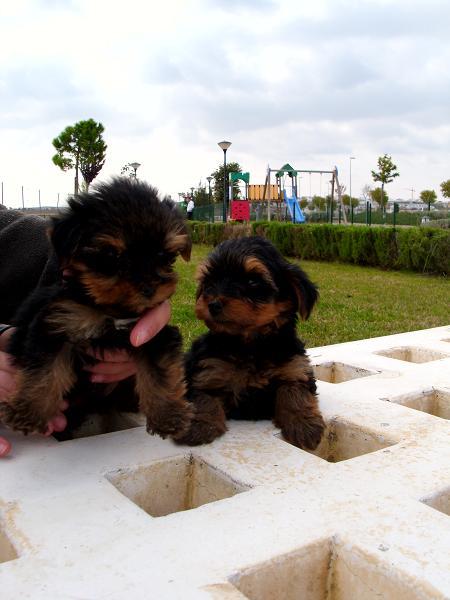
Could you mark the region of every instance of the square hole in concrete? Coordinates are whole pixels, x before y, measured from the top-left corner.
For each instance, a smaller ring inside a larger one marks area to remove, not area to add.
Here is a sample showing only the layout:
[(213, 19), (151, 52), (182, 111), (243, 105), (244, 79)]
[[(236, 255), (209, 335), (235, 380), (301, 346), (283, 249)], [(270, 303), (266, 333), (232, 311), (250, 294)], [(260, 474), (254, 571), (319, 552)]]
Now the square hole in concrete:
[(427, 391), (414, 393), (388, 399), (391, 402), (398, 404), (436, 416), (445, 419), (450, 419), (450, 393), (437, 389)]
[(193, 509), (206, 504), (227, 498), (248, 490), (248, 487), (238, 483), (205, 462), (192, 456), (190, 457), (179, 457), (154, 463), (134, 469), (121, 469), (107, 475), (107, 479), (122, 493), (153, 517), (160, 517), (173, 513)]
[(448, 516), (450, 516), (450, 488), (448, 488), (441, 492), (436, 493), (431, 496), (424, 498), (421, 501), (425, 504), (443, 513)]
[[(314, 451), (306, 450), (306, 451), (328, 462), (335, 463), (351, 459), (360, 456), (387, 448), (395, 444), (375, 434), (363, 430), (354, 425), (333, 420), (328, 422), (321, 441), (318, 447)], [(276, 436), (285, 441), (281, 433)]]
[(418, 581), (385, 565), (376, 555), (368, 555), (357, 548), (337, 547), (330, 541), (322, 541), (304, 547), (295, 552), (278, 557), (245, 570), (229, 580), (243, 596), (251, 600), (347, 600), (352, 599), (379, 600), (380, 598), (414, 600), (425, 597)]
[(362, 368), (353, 366), (338, 362), (329, 362), (321, 364), (313, 366), (316, 379), (330, 383), (337, 384), (359, 378), (366, 377), (377, 374), (377, 371), (372, 371)]
[(375, 354), (403, 361), (417, 363), (425, 363), (446, 358), (450, 355), (434, 350), (425, 348), (413, 347), (401, 347), (388, 349), (375, 352)]
[(1, 522), (0, 525), (0, 564), (6, 562), (17, 559), (18, 555), (14, 547), (5, 533), (1, 529)]
[(384, 449), (394, 444), (387, 441), (382, 437), (351, 424), (338, 421), (331, 421), (328, 424), (322, 439), (318, 447), (311, 453), (331, 463), (335, 463)]

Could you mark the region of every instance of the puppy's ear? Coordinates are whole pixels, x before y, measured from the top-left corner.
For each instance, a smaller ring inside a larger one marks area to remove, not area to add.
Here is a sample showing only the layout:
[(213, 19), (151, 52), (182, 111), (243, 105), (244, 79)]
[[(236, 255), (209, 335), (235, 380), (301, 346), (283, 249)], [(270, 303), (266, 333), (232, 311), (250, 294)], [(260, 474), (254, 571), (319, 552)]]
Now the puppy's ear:
[(82, 229), (80, 220), (78, 216), (72, 212), (68, 212), (52, 219), (52, 224), (48, 230), (48, 235), (58, 259), (62, 264), (67, 263), (67, 259), (73, 255), (79, 244), (82, 236)]
[(285, 273), (286, 273), (288, 280), (294, 291), (298, 302), (297, 310), (303, 320), (307, 320), (319, 296), (318, 288), (312, 283), (308, 277), (298, 266), (288, 263)]
[(196, 268), (195, 278), (197, 282), (196, 298), (198, 299), (203, 293), (204, 285), (204, 279), (207, 274), (209, 270), (209, 261), (206, 259), (198, 265), (197, 270)]
[(187, 263), (190, 259), (192, 246), (192, 242), (188, 231), (186, 227), (183, 225), (178, 227), (176, 231), (171, 233), (167, 235), (166, 242), (166, 247), (168, 251), (173, 252), (179, 253)]
[(192, 246), (192, 241), (188, 232), (186, 230), (185, 238), (186, 238), (183, 245), (181, 251), (180, 249), (180, 254), (182, 257), (186, 262), (190, 261)]

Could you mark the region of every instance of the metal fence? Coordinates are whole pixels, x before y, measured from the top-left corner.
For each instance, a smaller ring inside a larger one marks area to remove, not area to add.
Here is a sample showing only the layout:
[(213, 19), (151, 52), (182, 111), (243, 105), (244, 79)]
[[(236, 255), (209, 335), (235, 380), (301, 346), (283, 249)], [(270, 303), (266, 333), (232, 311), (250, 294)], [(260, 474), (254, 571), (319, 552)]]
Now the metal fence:
[[(313, 210), (305, 209), (303, 213), (307, 223), (361, 224), (368, 225), (412, 226), (433, 225), (444, 227), (450, 227), (450, 210), (431, 210), (415, 211), (404, 209), (397, 203), (388, 211), (382, 211), (373, 207), (368, 203), (363, 207), (359, 206), (353, 210), (338, 206), (329, 206), (324, 210)], [(267, 202), (250, 202), (250, 221), (272, 221), (290, 222), (292, 219), (287, 207), (281, 203), (273, 202), (270, 206), (270, 220), (269, 216), (269, 207)], [(223, 211), (222, 204), (211, 204), (211, 205), (196, 207), (193, 214), (193, 219), (198, 221), (223, 222)]]

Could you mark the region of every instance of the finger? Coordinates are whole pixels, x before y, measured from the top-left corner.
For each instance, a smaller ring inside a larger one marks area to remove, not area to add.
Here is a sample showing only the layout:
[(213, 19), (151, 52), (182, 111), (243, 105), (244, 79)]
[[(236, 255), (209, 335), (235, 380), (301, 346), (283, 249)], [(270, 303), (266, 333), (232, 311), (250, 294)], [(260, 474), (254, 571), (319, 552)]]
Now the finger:
[(11, 444), (4, 438), (0, 437), (0, 457), (4, 457), (7, 456), (10, 452), (11, 448)]
[(159, 332), (169, 321), (171, 313), (170, 303), (168, 301), (164, 301), (163, 303), (145, 313), (138, 321), (132, 330), (130, 336), (130, 341), (133, 346), (137, 347), (147, 342)]
[(16, 384), (14, 379), (9, 373), (5, 373), (0, 371), (0, 400), (7, 402), (9, 397), (13, 394), (16, 388)]
[(67, 424), (67, 420), (64, 414), (61, 413), (54, 417), (51, 421), (53, 428), (54, 431), (59, 432), (63, 431), (66, 428)]
[(102, 350), (90, 348), (85, 353), (101, 361), (112, 362), (125, 362), (130, 360), (130, 354), (125, 350)]
[(11, 328), (4, 331), (5, 332), (0, 335), (0, 351), (5, 351), (8, 345), (9, 340), (13, 333), (15, 329), (16, 328)]
[(13, 364), (11, 355), (10, 355), (5, 352), (0, 351), (0, 371), (5, 371), (12, 374), (16, 370)]
[(133, 375), (135, 375), (137, 370), (135, 364), (131, 363), (122, 370), (109, 373), (99, 374), (95, 374), (91, 375), (90, 380), (94, 383), (107, 383), (118, 382), (123, 380)]

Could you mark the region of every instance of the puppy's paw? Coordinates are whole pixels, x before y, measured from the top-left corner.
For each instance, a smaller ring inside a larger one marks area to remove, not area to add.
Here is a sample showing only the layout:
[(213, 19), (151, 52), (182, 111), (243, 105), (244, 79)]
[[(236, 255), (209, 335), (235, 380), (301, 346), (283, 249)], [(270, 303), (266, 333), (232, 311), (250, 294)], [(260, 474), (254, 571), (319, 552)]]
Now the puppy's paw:
[(213, 420), (210, 418), (203, 418), (197, 414), (192, 420), (189, 428), (184, 435), (174, 437), (174, 439), (177, 444), (183, 444), (189, 446), (200, 446), (200, 444), (209, 444), (226, 432), (227, 428), (225, 416), (219, 415)]
[(194, 418), (191, 423), (189, 429), (183, 435), (174, 437), (174, 441), (178, 444), (183, 445), (188, 445), (193, 446), (210, 443), (225, 433), (227, 429), (225, 421), (218, 421), (213, 423), (209, 421), (202, 420)]
[(303, 415), (299, 415), (297, 419), (292, 419), (290, 423), (284, 424), (281, 428), (282, 435), (287, 441), (296, 446), (303, 449), (314, 450), (320, 443), (325, 427), (324, 421), (320, 413), (316, 413), (306, 417)]
[(0, 421), (12, 430), (21, 432), (26, 435), (32, 433), (46, 433), (48, 428), (48, 419), (44, 416), (39, 414), (35, 411), (31, 410), (29, 406), (14, 402), (10, 403), (0, 403)]
[(192, 419), (192, 409), (188, 403), (166, 403), (151, 415), (147, 415), (147, 423), (146, 428), (148, 433), (153, 434), (157, 434), (164, 439), (168, 436), (175, 437), (183, 434), (189, 429)]

